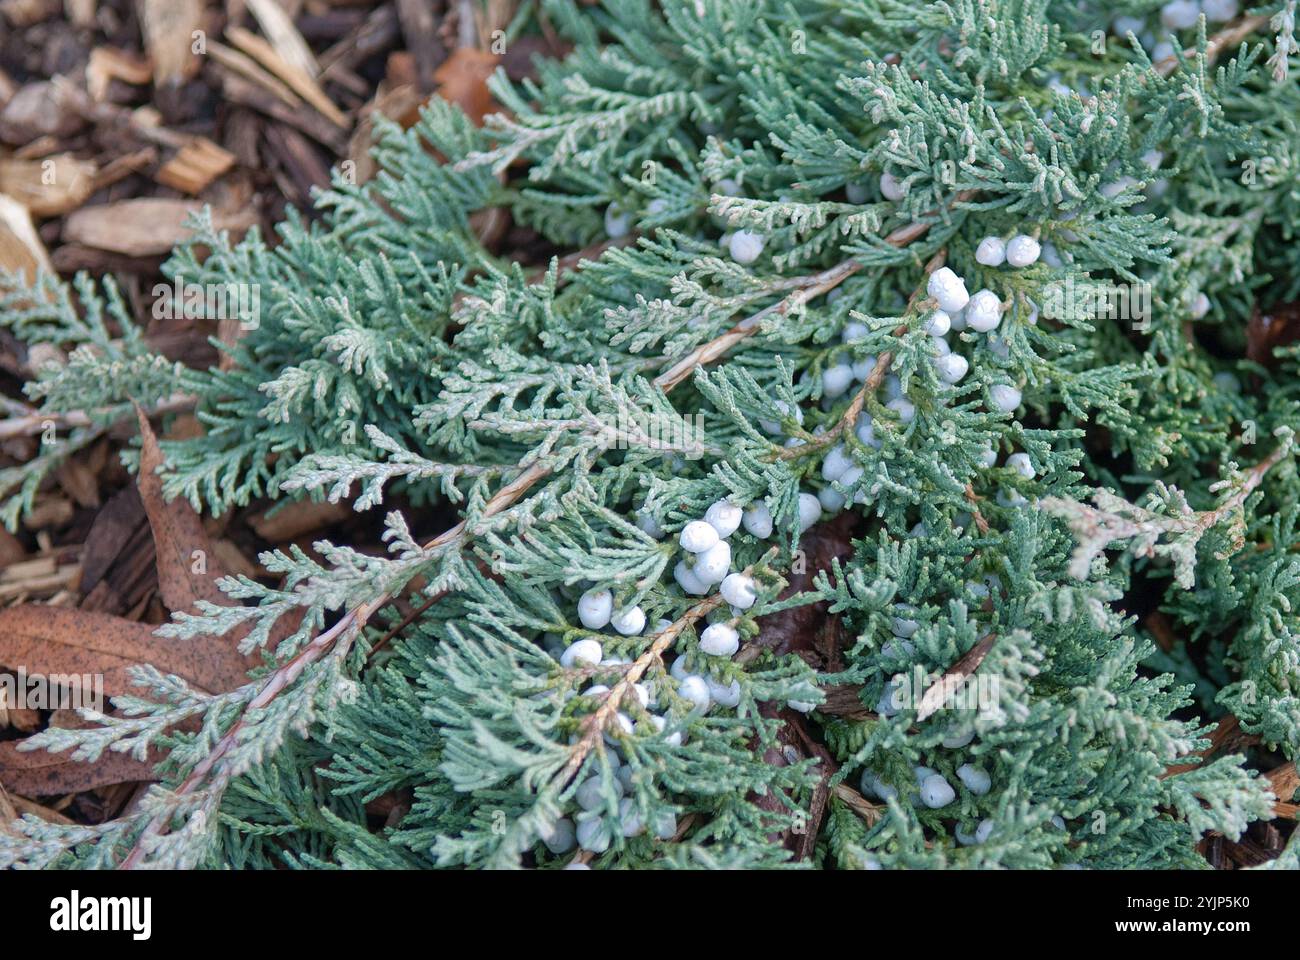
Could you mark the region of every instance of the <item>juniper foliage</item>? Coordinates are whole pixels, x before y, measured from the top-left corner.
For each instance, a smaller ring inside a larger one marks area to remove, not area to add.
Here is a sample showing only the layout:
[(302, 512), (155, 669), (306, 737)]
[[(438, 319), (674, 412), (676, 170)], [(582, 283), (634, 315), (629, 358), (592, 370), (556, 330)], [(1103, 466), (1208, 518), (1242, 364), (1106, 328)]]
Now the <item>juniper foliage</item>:
[[(139, 401), (157, 407), (178, 393), (196, 396), (204, 435), (166, 444), (165, 490), (215, 514), (264, 498), (324, 497), (387, 513), (382, 557), (330, 542), (262, 557), (277, 585), (237, 577), (222, 585), (235, 604), (178, 616), (162, 633), (201, 644), (250, 625), (244, 649), (263, 648), (269, 666), (241, 689), (211, 697), (155, 671), (140, 671), (141, 692), (85, 730), (49, 729), (35, 743), (92, 761), (104, 751), (166, 747), (165, 780), (132, 817), (93, 828), (26, 822), (0, 841), (0, 862), (30, 866), (564, 866), (542, 842), (562, 816), (577, 821), (596, 866), (749, 867), (795, 863), (781, 838), (806, 831), (816, 796), (830, 796), (808, 864), (843, 867), (1190, 867), (1207, 830), (1236, 837), (1275, 800), (1245, 755), (1198, 761), (1212, 724), (1230, 714), (1288, 758), (1300, 747), (1299, 510), (1290, 432), (1297, 422), (1298, 347), (1248, 359), (1247, 318), (1300, 295), (1296, 177), (1300, 88), (1290, 75), (1294, 3), (1262, 12), (1272, 21), (1224, 52), (1208, 46), (1206, 22), (1178, 34), (1175, 60), (1154, 64), (1159, 2), (796, 0), (606, 0), (596, 9), (550, 0), (543, 7), (576, 48), (529, 83), (493, 82), (505, 113), (481, 130), (437, 100), (410, 131), (380, 124), (375, 180), (322, 194), (323, 223), (285, 222), (273, 246), (255, 234), (234, 244), (205, 224), (167, 267), (188, 282), (257, 284), (262, 315), (231, 348), (229, 370), (182, 370), (152, 353), (110, 283), (6, 290), (2, 321), (26, 342), (76, 347), (29, 387), (44, 415), (93, 417), (0, 478), (14, 524), (47, 473)], [(733, 617), (675, 584), (676, 533), (718, 499), (770, 505), (774, 538), (735, 534), (733, 565), (757, 576), (759, 602)], [(941, 261), (1007, 306), (995, 335), (952, 334), (970, 372), (953, 386), (935, 373), (926, 275)], [(585, 267), (532, 275), (482, 248), (470, 215), (498, 207), (566, 253), (603, 241), (611, 221), (628, 218), (632, 240), (591, 249)], [(855, 516), (853, 548), (800, 594), (777, 598), (803, 560), (798, 494), (830, 488)], [(772, 650), (763, 617), (820, 600), (849, 637), (834, 665)], [(940, 675), (985, 643), (974, 677), (993, 694), (979, 709), (897, 703), (905, 677)], [(630, 637), (581, 626), (575, 603), (592, 586), (667, 622)], [(1050, 309), (1097, 282), (1151, 291), (1147, 316), (1107, 317), (1097, 303)], [(1025, 269), (983, 266), (973, 254), (985, 236), (1036, 235), (1045, 255)], [(740, 693), (735, 706), (697, 710), (668, 675), (670, 657)], [(703, 654), (697, 636), (709, 618), (734, 619), (745, 646), (734, 660)], [(921, 766), (957, 787), (953, 803), (931, 810), (912, 786)], [(835, 443), (863, 470), (854, 484), (823, 480), (821, 464)], [(406, 815), (376, 831), (365, 805), (395, 792), (410, 798)], [(602, 665), (560, 666), (560, 651), (593, 634), (604, 644)], [(743, 265), (718, 240), (741, 229), (763, 236), (763, 253)], [(876, 359), (848, 394), (827, 396), (824, 372)], [(1161, 644), (1125, 600), (1138, 595), (1168, 622), (1175, 641)], [(383, 601), (406, 592), (433, 603), (407, 624)], [(805, 728), (828, 752), (788, 758), (791, 726)], [(992, 789), (975, 793), (955, 771), (968, 764), (988, 773)], [(648, 429), (684, 417), (703, 425), (698, 437)], [(1145, 20), (1147, 37), (1115, 33), (1117, 15)], [(856, 691), (857, 709), (831, 708), (829, 689)], [(993, 401), (998, 386), (1022, 392), (1012, 411)], [(1011, 451), (1027, 453), (1033, 477), (1004, 464)], [(440, 536), (425, 521), (451, 512), (457, 523)], [(631, 691), (643, 681), (662, 728)]]

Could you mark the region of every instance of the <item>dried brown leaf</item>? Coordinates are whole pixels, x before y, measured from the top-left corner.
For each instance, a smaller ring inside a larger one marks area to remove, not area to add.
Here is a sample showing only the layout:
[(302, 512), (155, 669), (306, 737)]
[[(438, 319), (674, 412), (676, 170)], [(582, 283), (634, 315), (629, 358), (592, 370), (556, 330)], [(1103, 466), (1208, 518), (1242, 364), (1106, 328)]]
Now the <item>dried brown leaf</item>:
[(22, 272), (30, 283), (40, 269), (53, 274), (53, 269), (44, 246), (34, 228), (28, 210), (15, 200), (0, 192), (0, 270), (13, 273)]
[(470, 47), (459, 47), (435, 70), (434, 79), (439, 84), (438, 93), (444, 99), (461, 107), (475, 124), (481, 126), (486, 115), (496, 111), (497, 107), (487, 86), (487, 81), (491, 76), (500, 60), (500, 56)]
[(131, 667), (149, 663), (165, 673), (175, 674), (208, 694), (229, 691), (246, 681), (243, 668), (228, 652), (230, 638), (189, 640), (185, 641), (154, 636), (155, 627), (92, 611), (27, 604), (0, 610), (0, 665), (16, 670), (23, 667), (29, 675), (80, 674), (102, 675), (105, 696), (112, 697), (133, 690), (128, 673)]
[(11, 793), (31, 797), (75, 793), (113, 784), (153, 780), (153, 763), (136, 760), (126, 754), (106, 753), (94, 763), (77, 762), (65, 755), (39, 751), (18, 751), (19, 740), (0, 743), (0, 783)]
[(137, 484), (142, 502), (151, 526), (156, 550), (159, 585), (163, 601), (172, 612), (192, 612), (196, 601), (202, 600), (226, 606), (227, 600), (215, 583), (225, 572), (213, 551), (200, 517), (188, 502), (180, 498), (168, 502), (164, 500), (161, 480), (157, 472), (164, 461), (155, 435), (144, 412), (136, 406), (142, 442)]
[(49, 823), (68, 825), (74, 823), (71, 819), (55, 810), (49, 808), (20, 795), (9, 795), (0, 783), (0, 804), (4, 804), (0, 809), (6, 811), (12, 810), (17, 816), (31, 814)]

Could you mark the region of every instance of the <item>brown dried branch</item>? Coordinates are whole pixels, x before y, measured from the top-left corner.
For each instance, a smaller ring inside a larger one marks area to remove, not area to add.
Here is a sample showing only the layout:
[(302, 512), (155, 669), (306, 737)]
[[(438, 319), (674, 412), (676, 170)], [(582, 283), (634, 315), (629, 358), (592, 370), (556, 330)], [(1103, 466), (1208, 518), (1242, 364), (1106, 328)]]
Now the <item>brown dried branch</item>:
[(842, 782), (831, 789), (834, 795), (844, 803), (869, 826), (875, 825), (883, 816), (883, 809), (879, 806), (871, 803), (857, 791)]
[[(9, 408), (13, 415), (0, 421), (0, 440), (23, 436), (35, 436), (45, 432), (51, 425), (56, 430), (92, 428), (98, 423), (92, 415), (84, 411), (71, 411), (64, 413), (45, 413), (15, 401), (5, 401), (3, 405)], [(149, 411), (150, 417), (189, 409), (197, 402), (193, 396), (177, 394), (151, 407)], [(126, 412), (118, 418), (117, 423), (125, 423), (135, 415), (131, 412)]]

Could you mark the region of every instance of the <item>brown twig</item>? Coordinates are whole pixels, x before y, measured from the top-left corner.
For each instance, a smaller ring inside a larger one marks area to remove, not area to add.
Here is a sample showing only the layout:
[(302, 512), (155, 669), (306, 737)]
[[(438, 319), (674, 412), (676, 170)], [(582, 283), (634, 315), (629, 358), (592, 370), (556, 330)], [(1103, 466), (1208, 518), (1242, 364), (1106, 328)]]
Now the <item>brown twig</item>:
[(965, 496), (970, 507), (969, 511), (981, 535), (985, 535), (989, 532), (990, 526), (987, 520), (983, 515), (978, 506), (980, 498), (974, 491), (972, 484), (967, 483), (965, 489)]
[(726, 354), (731, 348), (753, 334), (765, 318), (787, 315), (791, 310), (832, 289), (861, 269), (863, 265), (850, 259), (817, 274), (797, 280), (798, 289), (781, 300), (744, 319), (716, 338), (697, 347), (677, 361), (654, 380), (654, 384), (664, 390), (668, 390), (680, 383), (698, 367), (710, 363)]
[(371, 647), (368, 659), (385, 647), (395, 637), (421, 616), (446, 595), (446, 591), (440, 591), (431, 595), (420, 605), (409, 612), (402, 620), (387, 631), (384, 636)]
[[(1222, 50), (1239, 44), (1251, 34), (1269, 23), (1272, 15), (1265, 14), (1246, 17), (1226, 27), (1208, 39), (1206, 47), (1206, 58), (1207, 64), (1214, 62)], [(1155, 70), (1161, 77), (1168, 77), (1178, 66), (1177, 56), (1170, 55), (1155, 64)], [(1195, 48), (1189, 48), (1184, 51), (1184, 56), (1190, 58), (1195, 56), (1197, 52)]]
[(1265, 778), (1269, 781), (1271, 789), (1280, 804), (1289, 804), (1293, 796), (1300, 787), (1300, 776), (1297, 772), (1295, 761), (1288, 762), (1264, 774)]
[(883, 817), (883, 811), (881, 807), (871, 803), (861, 794), (841, 781), (832, 788), (833, 794), (844, 803), (869, 826), (874, 825)]

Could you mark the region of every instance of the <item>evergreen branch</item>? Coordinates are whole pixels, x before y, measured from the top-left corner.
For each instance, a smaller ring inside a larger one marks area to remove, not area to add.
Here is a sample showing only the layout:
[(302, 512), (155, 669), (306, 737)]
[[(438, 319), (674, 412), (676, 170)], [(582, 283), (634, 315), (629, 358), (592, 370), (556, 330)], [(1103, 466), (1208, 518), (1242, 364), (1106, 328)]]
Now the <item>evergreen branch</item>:
[[(820, 435), (811, 437), (804, 443), (796, 446), (780, 448), (774, 455), (774, 459), (783, 460), (795, 459), (822, 451), (834, 445), (843, 434), (855, 424), (865, 405), (866, 399), (874, 393), (888, 373), (894, 358), (893, 351), (885, 350), (877, 356), (875, 366), (844, 412), (834, 425)], [(909, 315), (920, 304), (931, 301), (927, 298), (923, 299), (927, 282), (923, 280), (921, 284), (913, 293), (904, 312)], [(925, 278), (943, 266), (947, 255), (946, 249), (940, 249), (923, 268)], [(903, 336), (910, 327), (905, 321), (895, 328), (891, 335), (895, 338)]]
[[(566, 255), (557, 259), (555, 266), (558, 276), (557, 285), (562, 286), (586, 264), (595, 262), (608, 250), (632, 246), (640, 235), (634, 231), (622, 237), (606, 239), (589, 245), (583, 249)], [(528, 282), (534, 284), (544, 282), (551, 268), (539, 269), (532, 272)]]
[[(107, 430), (120, 423), (124, 423), (134, 418), (134, 413), (121, 413), (118, 408), (84, 411), (48, 412), (39, 410), (5, 397), (3, 404), (12, 414), (0, 421), (0, 441), (22, 436), (32, 436), (40, 434), (51, 427), (55, 429), (87, 429)], [(160, 401), (150, 406), (147, 412), (149, 416), (157, 416), (191, 409), (197, 400), (194, 396), (178, 394)], [(118, 415), (112, 422), (104, 423), (104, 416)]]
[[(848, 261), (836, 267), (798, 282), (800, 288), (785, 299), (740, 323), (733, 329), (746, 331), (743, 335), (712, 350), (702, 349), (683, 359), (654, 381), (667, 392), (682, 381), (695, 367), (715, 360), (750, 333), (769, 314), (780, 315), (830, 290), (862, 268), (856, 261)], [(372, 614), (394, 599), (386, 592), (370, 602), (351, 609), (335, 625), (312, 640), (299, 655), (271, 676), (244, 714), (255, 704), (265, 706), (339, 638), (348, 643), (364, 628)], [(549, 475), (550, 468), (536, 460), (489, 500), (482, 513), (484, 520), (510, 507), (535, 484)], [(693, 607), (691, 613), (664, 632), (651, 649), (653, 653), (630, 681), (625, 677), (615, 689), (628, 690), (655, 656), (660, 655), (686, 626), (703, 616), (721, 602), (719, 594)], [(207, 758), (194, 769), (176, 792), (179, 797), (193, 792), (235, 742), (234, 735), (245, 721), (242, 716)], [(468, 528), (464, 520), (421, 546), (426, 554), (463, 544)], [(901, 248), (925, 235), (930, 224), (920, 223), (893, 232), (885, 241)], [(144, 852), (143, 835), (122, 865), (129, 869), (139, 862)], [(161, 834), (165, 828), (164, 822), (154, 821), (145, 833)], [(883, 377), (889, 354), (881, 357), (879, 376), (873, 375), (877, 386)], [(446, 594), (441, 592), (430, 597), (420, 610), (425, 611)], [(567, 782), (585, 759), (585, 751), (563, 779)], [(611, 718), (616, 711), (616, 706), (607, 712)]]
[[(723, 603), (722, 594), (715, 594), (689, 607), (685, 614), (658, 634), (647, 649), (631, 665), (604, 698), (598, 709), (583, 720), (582, 733), (571, 749), (569, 756), (557, 779), (562, 790), (580, 770), (590, 752), (600, 743), (605, 731), (610, 727), (624, 698), (654, 662), (661, 659), (664, 652), (668, 650), (685, 629), (703, 618)], [(753, 567), (745, 571), (746, 575), (752, 575)]]
[[(6, 431), (30, 435), (39, 409), (70, 416), (57, 444), (4, 475), (11, 523), (62, 459), (129, 397), (194, 393), (204, 435), (167, 444), (167, 489), (215, 512), (310, 485), (377, 501), (387, 483), (460, 510), (456, 525), (422, 545), (399, 512), (386, 517), (387, 557), (326, 542), (262, 555), (277, 588), (246, 578), (221, 585), (238, 604), (175, 618), (162, 635), (184, 639), (244, 632), (243, 647), (275, 646), (267, 673), (214, 700), (143, 667), (135, 678), (146, 691), (91, 728), (54, 730), (31, 745), (91, 754), (161, 747), (176, 782), (102, 830), (23, 823), (0, 835), (0, 864), (124, 866), (558, 866), (567, 861), (615, 866), (775, 867), (789, 852), (834, 867), (1194, 867), (1205, 831), (1234, 836), (1277, 808), (1234, 750), (1170, 777), (1204, 733), (1188, 716), (1227, 708), (1262, 746), (1300, 756), (1300, 674), (1292, 662), (1300, 603), (1300, 518), (1291, 469), (1202, 472), (1243, 457), (1235, 423), (1268, 432), (1297, 419), (1299, 360), (1280, 307), (1300, 296), (1294, 133), (1300, 91), (1270, 80), (1294, 53), (1294, 2), (1272, 4), (1273, 57), (1229, 52), (1261, 24), (1257, 11), (1207, 38), (1203, 20), (1170, 30), (1187, 55), (1158, 54), (1154, 10), (1129, 3), (1138, 42), (1095, 43), (1107, 12), (1041, 0), (961, 0), (913, 8), (722, 2), (611, 0), (598, 10), (553, 3), (575, 52), (516, 88), (495, 81), (503, 115), (483, 130), (437, 99), (410, 131), (381, 123), (377, 178), (321, 195), (322, 217), (232, 245), (205, 226), (167, 269), (203, 284), (255, 284), (267, 302), (223, 369), (189, 372), (150, 352), (125, 300), (88, 283), (4, 294), (0, 322), (22, 341), (71, 347), (66, 365), (41, 367)], [(1158, 307), (1143, 335), (1092, 306), (1068, 315), (1045, 299), (1073, 282), (1144, 286)], [(1068, 574), (1081, 540), (1039, 505), (1091, 520), (1095, 546), (1175, 559), (1174, 580), (1134, 562), (1079, 581)], [(744, 576), (778, 554), (836, 553), (834, 567), (782, 601)], [(938, 247), (968, 290), (967, 307), (918, 318), (917, 271)], [(533, 230), (554, 254), (540, 271), (486, 250), (477, 212)], [(1152, 647), (1125, 604), (1140, 587), (1177, 641)], [(711, 436), (689, 447), (654, 431), (687, 404)], [(399, 791), (415, 798), (401, 819), (374, 831), (365, 805)], [(933, 677), (913, 714), (887, 698), (916, 670)], [(704, 524), (726, 543), (669, 571), (679, 547), (707, 542)], [(958, 686), (993, 680), (977, 711), (954, 710)], [(1084, 424), (1108, 431), (1108, 456), (1084, 439)], [(1259, 297), (1260, 314), (1243, 337), (1234, 327)], [(713, 617), (730, 632), (690, 636)]]
[[(240, 716), (204, 759), (197, 764), (173, 794), (175, 805), (197, 791), (222, 760), (236, 745), (251, 711), (265, 709), (282, 692), (292, 686), (308, 667), (322, 657), (337, 640), (349, 645), (364, 622), (388, 597), (384, 597), (373, 604), (356, 608), (329, 629), (321, 633), (303, 648), (296, 656), (273, 672), (244, 707)], [(172, 806), (148, 823), (120, 865), (123, 870), (134, 869), (143, 858), (151, 842), (160, 838), (166, 833)], [(219, 772), (209, 793), (218, 796), (223, 792), (233, 774)]]
[(1297, 0), (1287, 0), (1269, 22), (1270, 28), (1276, 32), (1275, 43), (1275, 52), (1268, 62), (1273, 69), (1272, 75), (1275, 83), (1281, 83), (1287, 78), (1289, 70), (1289, 57), (1300, 51), (1295, 37)]
[(818, 296), (829, 291), (860, 270), (864, 265), (849, 259), (836, 266), (796, 281), (799, 289), (775, 304), (770, 305), (741, 321), (723, 334), (696, 348), (674, 363), (654, 380), (655, 385), (667, 390), (686, 379), (696, 368), (716, 361), (757, 330), (761, 322), (771, 317), (784, 316)]
[[(1207, 64), (1212, 64), (1223, 50), (1240, 45), (1251, 34), (1269, 24), (1274, 17), (1268, 14), (1247, 16), (1225, 27), (1207, 40), (1205, 54)], [(1178, 68), (1178, 57), (1172, 54), (1154, 65), (1159, 76), (1168, 77)], [(1195, 47), (1184, 50), (1183, 55), (1187, 58), (1194, 58), (1198, 52)], [(1285, 72), (1281, 77), (1275, 77), (1280, 80), (1285, 76)]]
[(1287, 427), (1279, 427), (1275, 433), (1282, 441), (1270, 455), (1248, 470), (1231, 476), (1212, 485), (1210, 491), (1231, 490), (1214, 509), (1194, 512), (1179, 489), (1158, 484), (1156, 494), (1162, 507), (1173, 511), (1173, 515), (1138, 506), (1104, 490), (1097, 490), (1093, 496), (1094, 507), (1059, 497), (1044, 497), (1040, 502), (1042, 509), (1067, 521), (1078, 542), (1069, 567), (1070, 574), (1080, 580), (1088, 578), (1093, 559), (1115, 541), (1132, 541), (1131, 552), (1138, 557), (1169, 556), (1174, 562), (1176, 579), (1186, 590), (1193, 586), (1197, 545), (1205, 533), (1229, 519), (1236, 527), (1242, 524), (1240, 513), (1247, 499), (1272, 468), (1289, 456), (1293, 448), (1293, 434)]
[[(240, 716), (214, 748), (191, 772), (175, 792), (176, 798), (182, 798), (194, 792), (238, 741), (237, 734), (245, 725), (250, 711), (265, 708), (281, 693), (290, 687), (309, 665), (328, 652), (337, 641), (346, 649), (365, 626), (372, 615), (392, 599), (392, 594), (386, 591), (372, 600), (351, 609), (335, 624), (308, 643), (294, 658), (271, 674), (257, 694), (243, 709)], [(513, 481), (502, 488), (484, 507), (481, 516), (487, 519), (507, 509), (535, 483), (547, 475), (550, 471), (538, 461), (529, 466)], [(167, 830), (167, 818), (159, 816), (146, 827), (121, 865), (123, 869), (133, 869), (143, 858), (149, 840), (162, 836)], [(463, 543), (468, 531), (468, 523), (464, 520), (423, 545), (424, 553), (435, 553)], [(220, 778), (217, 786), (225, 787)]]
[[(759, 329), (762, 323), (769, 318), (786, 316), (817, 297), (830, 291), (862, 269), (865, 265), (851, 258), (818, 273), (800, 278), (792, 283), (798, 288), (785, 298), (744, 319), (722, 334), (681, 357), (655, 379), (655, 385), (668, 389), (685, 379), (698, 367), (714, 362)], [(924, 237), (931, 225), (930, 221), (922, 220), (897, 229), (884, 238), (885, 243), (900, 249)], [(976, 196), (976, 191), (964, 191), (957, 194), (954, 205), (971, 200)]]

